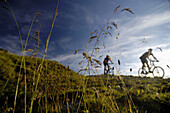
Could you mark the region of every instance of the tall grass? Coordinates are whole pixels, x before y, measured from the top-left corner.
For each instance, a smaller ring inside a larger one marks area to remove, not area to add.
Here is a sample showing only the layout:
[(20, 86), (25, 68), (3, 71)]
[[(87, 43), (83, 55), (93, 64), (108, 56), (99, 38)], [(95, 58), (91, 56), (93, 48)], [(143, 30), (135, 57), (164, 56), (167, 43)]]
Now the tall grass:
[[(101, 46), (104, 45), (103, 41), (105, 37), (113, 36), (109, 30), (115, 29), (119, 29), (116, 23), (112, 22), (114, 16), (119, 14), (124, 11), (128, 11), (133, 14), (133, 13), (129, 8), (125, 8), (120, 11), (120, 5), (114, 9), (114, 13), (109, 20), (104, 26), (101, 30), (96, 31), (92, 33), (90, 39), (88, 43), (90, 43), (96, 39), (94, 46), (92, 51), (90, 52), (86, 45), (86, 52), (82, 53), (85, 58), (87, 62), (87, 66), (81, 70), (85, 70), (84, 76), (87, 72), (89, 76), (93, 72), (99, 75), (99, 79), (96, 77), (91, 78), (78, 75), (75, 75), (76, 79), (70, 75), (70, 71), (61, 74), (54, 77), (50, 73), (48, 67), (48, 63), (45, 59), (47, 55), (48, 46), (53, 29), (55, 21), (58, 11), (59, 0), (57, 0), (56, 8), (54, 14), (52, 22), (50, 31), (46, 39), (44, 54), (42, 60), (38, 63), (38, 59), (33, 63), (37, 66), (34, 71), (33, 80), (31, 86), (27, 86), (31, 84), (26, 81), (30, 78), (27, 74), (26, 60), (25, 53), (31, 50), (26, 48), (31, 40), (30, 38), (31, 30), (36, 18), (39, 16), (39, 12), (34, 16), (28, 32), (25, 45), (22, 40), (22, 38), (17, 20), (13, 11), (8, 1), (4, 1), (9, 7), (15, 21), (19, 35), (21, 43), (22, 49), (22, 58), (17, 60), (17, 62), (21, 61), (20, 66), (20, 70), (18, 74), (13, 107), (13, 113), (18, 111), (16, 111), (17, 103), (17, 99), (19, 91), (19, 87), (21, 87), (21, 80), (24, 76), (24, 111), (25, 113), (29, 111), (29, 113), (36, 112), (33, 110), (37, 109), (37, 112), (55, 112), (59, 113), (64, 112), (85, 112), (87, 113), (91, 111), (94, 112), (113, 112), (120, 113), (123, 108), (121, 108), (116, 99), (116, 97), (113, 93), (113, 91), (109, 81), (112, 80), (107, 76), (104, 80), (101, 75), (100, 76), (96, 67), (98, 66), (102, 66), (101, 62), (93, 56), (97, 56), (100, 51)], [(116, 69), (119, 77), (119, 80), (123, 86), (123, 90), (125, 94), (126, 99), (128, 103), (127, 111), (134, 112), (138, 112), (133, 101), (131, 96), (122, 78), (119, 73), (118, 69)], [(38, 54), (37, 49), (34, 44), (34, 50)], [(58, 80), (58, 83), (53, 83), (56, 82), (52, 79)], [(4, 89), (8, 83), (9, 80), (7, 80)], [(102, 86), (99, 90), (97, 86)], [(39, 105), (34, 105), (35, 100), (37, 104)], [(22, 68), (24, 68), (24, 73), (22, 72)], [(37, 45), (39, 48), (39, 41)], [(95, 98), (93, 94), (97, 95)], [(96, 48), (98, 50), (96, 53)], [(75, 83), (72, 81), (76, 81)], [(15, 65), (14, 68), (15, 70)]]
[[(20, 41), (21, 41), (22, 51), (22, 59), (20, 68), (20, 72), (19, 72), (17, 84), (16, 89), (14, 102), (14, 106), (13, 113), (15, 112), (16, 103), (17, 99), (18, 91), (20, 80), (22, 75), (21, 74), (21, 70), (24, 66), (25, 75), (24, 73), (25, 77), (24, 75), (25, 81), (25, 100), (24, 98), (25, 104), (25, 113), (27, 112), (27, 99), (26, 101), (27, 97), (27, 76), (26, 71), (25, 58), (25, 54), (26, 50), (30, 35), (32, 28), (33, 25), (36, 17), (40, 15), (38, 13), (36, 14), (35, 15), (30, 26), (26, 40), (25, 47), (24, 49), (23, 46), (24, 45), (22, 39), (23, 41), (21, 34), (19, 26), (17, 20), (13, 11), (8, 1), (6, 0), (3, 2), (7, 3), (8, 8), (7, 9), (9, 8), (12, 14), (15, 21), (15, 25), (16, 24), (19, 35)], [(58, 12), (58, 8), (59, 0), (57, 0), (56, 10), (55, 11), (52, 22), (51, 27), (50, 33), (48, 35), (46, 41), (45, 50), (43, 58), (41, 64), (45, 63), (44, 62), (44, 60), (46, 56), (48, 46), (49, 42), (52, 32), (56, 16), (57, 16)], [(40, 65), (39, 73), (38, 76), (35, 88), (33, 92), (32, 98), (31, 100), (30, 113), (32, 112), (32, 110), (34, 99), (35, 93), (37, 90), (38, 84), (40, 79), (40, 75), (43, 65)], [(46, 112), (48, 111), (47, 108), (47, 98), (46, 101)], [(4, 90), (8, 82), (8, 79), (4, 87)]]
[[(113, 14), (109, 19), (101, 30), (95, 30), (95, 31), (91, 33), (91, 36), (88, 42), (88, 44), (92, 42), (92, 41), (96, 39), (96, 41), (92, 50), (90, 54), (88, 50), (86, 45), (85, 49), (86, 47), (86, 52), (82, 52), (84, 58), (85, 56), (87, 63), (87, 67), (84, 68), (86, 69), (81, 69), (79, 72), (84, 70), (86, 74), (87, 71), (89, 76), (91, 75), (91, 73), (99, 75), (100, 81), (102, 84), (105, 90), (107, 91), (109, 86), (109, 77), (106, 77), (106, 82), (104, 82), (101, 76), (100, 76), (96, 67), (98, 67), (102, 65), (102, 63), (98, 60), (96, 59), (98, 54), (99, 53), (100, 53), (101, 46), (105, 46), (104, 42), (104, 38), (112, 37), (113, 28), (118, 29), (118, 25), (114, 22), (113, 23), (114, 17), (114, 16), (119, 15), (121, 12), (126, 11), (130, 12), (130, 13), (134, 14), (131, 9), (127, 8), (120, 10), (120, 5), (114, 9), (114, 13)], [(132, 99), (130, 93), (129, 93), (123, 80), (119, 73), (118, 69), (116, 68), (117, 75), (119, 76), (119, 79), (123, 85), (123, 89), (126, 94), (128, 102), (129, 108), (128, 108), (131, 113), (134, 112), (138, 112)], [(112, 113), (113, 112), (120, 112), (120, 110), (115, 100), (116, 99), (109, 98), (109, 100), (106, 96), (102, 96), (101, 98), (103, 103), (105, 103)], [(86, 95), (87, 84), (89, 80), (88, 81), (88, 77), (84, 83), (83, 88), (84, 89), (83, 94)], [(82, 96), (83, 100), (84, 101), (89, 97), (86, 97)], [(120, 34), (119, 32), (117, 37), (114, 37), (118, 40)], [(120, 60), (118, 60), (119, 65), (121, 65)], [(87, 111), (90, 109), (86, 108)], [(113, 98), (115, 98), (114, 95)], [(76, 49), (76, 51), (75, 54), (77, 51)], [(109, 103), (107, 102), (110, 101)], [(97, 48), (97, 52), (96, 50)], [(87, 103), (88, 105), (88, 102)], [(134, 108), (136, 109), (133, 109)]]
[[(58, 10), (59, 0), (57, 0), (57, 3), (55, 11), (52, 22), (50, 32), (48, 35), (46, 40), (45, 51), (42, 62), (40, 63), (43, 64), (44, 62), (44, 60), (46, 56), (49, 42), (51, 35), (54, 25), (55, 20), (58, 13)], [(34, 97), (35, 93), (37, 90), (38, 84), (40, 79), (40, 75), (43, 65), (41, 65), (40, 68), (40, 73), (38, 74), (37, 83), (36, 81), (35, 91), (34, 90), (31, 102), (30, 113), (32, 112), (33, 103), (34, 101)]]

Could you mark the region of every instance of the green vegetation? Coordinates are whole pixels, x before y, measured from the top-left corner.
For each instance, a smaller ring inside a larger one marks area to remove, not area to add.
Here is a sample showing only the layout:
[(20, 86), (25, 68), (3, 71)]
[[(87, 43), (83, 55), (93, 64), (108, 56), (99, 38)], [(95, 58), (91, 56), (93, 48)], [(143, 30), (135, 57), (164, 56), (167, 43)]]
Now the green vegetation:
[[(102, 75), (98, 76), (87, 76), (79, 75), (73, 71), (55, 61), (45, 60), (44, 64), (40, 64), (42, 59), (35, 58), (31, 58), (27, 56), (25, 58), (26, 65), (27, 83), (27, 110), (29, 110), (30, 102), (38, 75), (39, 66), (43, 65), (41, 76), (37, 90), (34, 99), (33, 112), (65, 112), (88, 112), (92, 113), (101, 112), (137, 112), (142, 113), (149, 112), (162, 112), (166, 113), (170, 112), (169, 108), (170, 104), (170, 79), (149, 78), (145, 78), (126, 76), (106, 76)], [(20, 70), (21, 72), (20, 81), (19, 86), (15, 112), (24, 112), (24, 96), (25, 91), (24, 87), (25, 81), (24, 76), (25, 72), (23, 68), (21, 68), (21, 56), (17, 56), (6, 52), (0, 51), (0, 90), (1, 88), (0, 96), (1, 100), (0, 107), (0, 111), (5, 112), (12, 112), (14, 105), (15, 93)], [(85, 88), (84, 84), (87, 84)]]
[[(31, 99), (34, 87), (35, 87), (37, 80), (37, 79), (39, 72), (40, 65), (43, 65), (42, 72), (40, 73), (41, 77), (36, 94), (35, 100), (38, 100), (39, 97), (40, 99), (46, 95), (44, 94), (48, 94), (48, 99), (52, 96), (56, 96), (62, 94), (73, 87), (80, 86), (81, 82), (78, 80), (83, 79), (83, 76), (79, 75), (66, 67), (58, 63), (58, 62), (46, 60), (45, 59), (44, 64), (41, 64), (42, 59), (35, 58), (25, 57), (26, 68), (27, 80), (27, 99)], [(13, 54), (7, 53), (0, 51), (0, 82), (1, 96), (0, 94), (1, 100), (1, 109), (6, 109), (2, 107), (5, 105), (6, 107), (8, 106), (13, 108), (13, 104), (14, 100), (18, 77), (19, 77), (19, 73), (21, 72), (18, 95), (17, 104), (19, 108), (15, 111), (19, 111), (19, 109), (23, 104), (24, 102), (24, 86), (25, 82), (24, 75), (25, 73), (24, 68), (21, 67), (21, 60), (22, 56), (17, 56)], [(6, 106), (5, 102), (9, 102)], [(43, 91), (45, 90), (46, 92)]]

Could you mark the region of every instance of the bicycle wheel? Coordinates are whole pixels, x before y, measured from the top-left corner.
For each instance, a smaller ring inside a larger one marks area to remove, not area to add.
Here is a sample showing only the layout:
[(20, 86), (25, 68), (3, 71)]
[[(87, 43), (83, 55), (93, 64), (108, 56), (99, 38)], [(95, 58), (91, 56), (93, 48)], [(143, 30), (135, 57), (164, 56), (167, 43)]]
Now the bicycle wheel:
[(159, 66), (155, 66), (157, 67), (154, 67), (153, 71), (153, 75), (154, 77), (158, 77), (163, 78), (165, 73), (163, 68)]
[(140, 77), (146, 77), (147, 73), (148, 72), (144, 69), (140, 68), (138, 71), (139, 78)]

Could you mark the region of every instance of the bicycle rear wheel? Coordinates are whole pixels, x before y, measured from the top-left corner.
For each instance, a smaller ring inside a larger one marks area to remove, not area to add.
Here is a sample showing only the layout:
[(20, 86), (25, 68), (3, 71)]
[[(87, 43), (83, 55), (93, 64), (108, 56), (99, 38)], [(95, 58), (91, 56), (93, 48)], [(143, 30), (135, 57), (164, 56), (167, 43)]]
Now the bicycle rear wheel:
[(165, 73), (163, 68), (159, 66), (156, 66), (153, 70), (153, 75), (154, 77), (158, 77), (163, 78)]
[(146, 77), (147, 73), (148, 72), (144, 69), (140, 68), (138, 71), (139, 78), (140, 77)]

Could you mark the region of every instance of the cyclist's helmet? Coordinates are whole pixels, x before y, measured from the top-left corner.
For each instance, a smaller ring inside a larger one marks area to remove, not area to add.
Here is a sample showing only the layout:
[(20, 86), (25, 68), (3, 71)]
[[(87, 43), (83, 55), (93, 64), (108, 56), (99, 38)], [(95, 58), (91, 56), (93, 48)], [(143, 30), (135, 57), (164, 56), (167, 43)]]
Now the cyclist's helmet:
[(108, 59), (111, 57), (108, 55), (105, 57)]
[(152, 52), (152, 48), (149, 48), (148, 51), (151, 52)]

